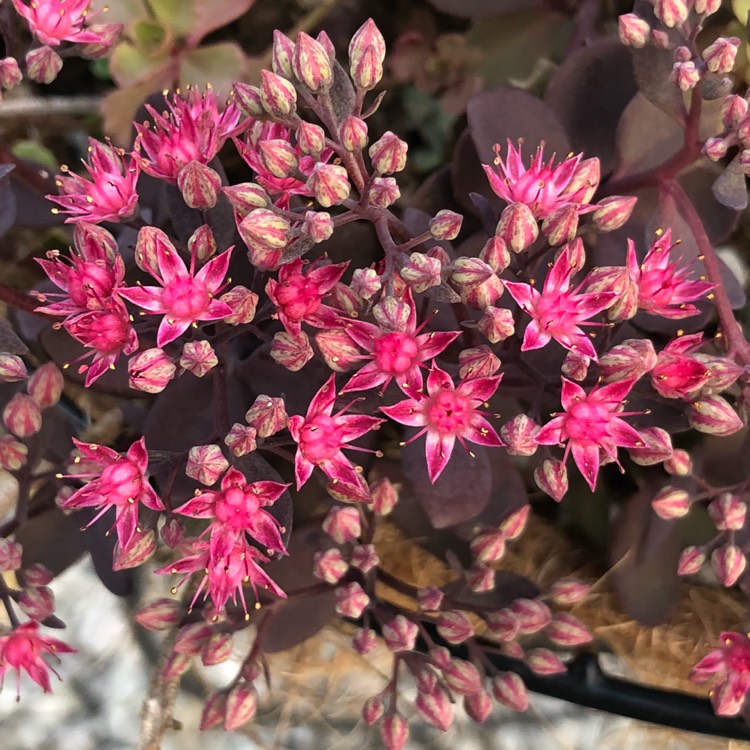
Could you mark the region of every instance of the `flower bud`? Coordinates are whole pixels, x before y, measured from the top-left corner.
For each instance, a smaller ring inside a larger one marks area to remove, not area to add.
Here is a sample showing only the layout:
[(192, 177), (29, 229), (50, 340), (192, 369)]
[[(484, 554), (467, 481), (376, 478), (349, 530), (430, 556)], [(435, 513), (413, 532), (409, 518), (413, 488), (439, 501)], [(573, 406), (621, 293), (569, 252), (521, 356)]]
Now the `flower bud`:
[(382, 287), (380, 277), (376, 271), (372, 268), (361, 268), (354, 271), (351, 283), (351, 287), (358, 295), (364, 299), (371, 299)]
[(335, 372), (345, 372), (351, 369), (361, 358), (361, 353), (343, 328), (335, 328), (330, 330), (323, 330), (315, 333), (315, 340), (320, 353), (328, 367)]
[(406, 262), (399, 272), (401, 276), (414, 291), (420, 293), (441, 283), (441, 277), (442, 265), (440, 261), (425, 254), (416, 252), (411, 254)]
[(499, 561), (503, 556), (505, 552), (505, 538), (499, 530), (489, 529), (480, 533), (473, 537), (470, 543), (471, 552), (477, 562), (485, 564), (493, 563)]
[(685, 491), (674, 487), (668, 486), (661, 489), (651, 501), (652, 508), (657, 515), (666, 520), (670, 520), (683, 517), (690, 511), (690, 495)]
[(484, 723), (489, 716), (492, 710), (492, 705), (490, 696), (483, 688), (476, 693), (464, 697), (463, 706), (468, 716), (475, 722), (479, 724)]
[(259, 437), (266, 438), (272, 436), (286, 427), (288, 418), (282, 398), (259, 395), (245, 415), (246, 422), (255, 428)]
[(655, 427), (646, 427), (639, 430), (643, 445), (637, 447), (629, 448), (628, 452), (632, 460), (637, 464), (643, 466), (655, 465), (668, 460), (673, 454), (671, 439), (670, 434), (661, 428)]
[(254, 319), (259, 299), (258, 295), (243, 286), (237, 285), (219, 297), (220, 300), (232, 308), (232, 313), (222, 320), (229, 325), (242, 325), (250, 322)]
[(239, 423), (235, 423), (225, 437), (224, 442), (235, 457), (243, 456), (257, 449), (257, 434), (255, 428)]
[(531, 507), (527, 504), (513, 511), (502, 520), (499, 526), (499, 530), (507, 540), (513, 540), (519, 538), (524, 531), (526, 527), (530, 513)]
[(572, 241), (575, 237), (577, 232), (579, 220), (578, 207), (574, 204), (569, 204), (558, 209), (544, 219), (542, 226), (542, 230), (548, 241), (551, 246), (558, 246)]
[(701, 75), (694, 62), (690, 60), (685, 62), (675, 62), (670, 76), (670, 80), (677, 84), (681, 91), (686, 92), (694, 88), (700, 80)]
[(745, 98), (739, 95), (729, 95), (723, 101), (721, 107), (721, 113), (722, 123), (726, 129), (731, 130), (735, 129), (747, 116), (749, 107), (748, 102)]
[(22, 563), (22, 554), (23, 550), (21, 545), (4, 537), (0, 537), (0, 573), (18, 570)]
[(650, 27), (648, 23), (633, 13), (619, 15), (618, 22), (618, 29), (620, 41), (623, 45), (632, 47), (638, 49), (643, 48), (647, 44), (649, 37)]
[(35, 563), (24, 570), (24, 577), (26, 585), (34, 587), (35, 586), (48, 586), (54, 579), (53, 574), (47, 567), (40, 563)]
[(252, 211), (241, 221), (238, 227), (240, 235), (248, 248), (251, 262), (260, 270), (273, 270), (278, 266), (282, 252), (288, 241), (288, 234), (291, 228), (288, 221), (271, 210), (259, 208)]
[(377, 60), (381, 63), (385, 60), (386, 47), (384, 38), (373, 20), (370, 17), (354, 34), (349, 45), (348, 51), (350, 62), (355, 63), (368, 49), (372, 49)]
[(387, 131), (374, 143), (370, 147), (368, 152), (375, 170), (381, 175), (390, 174), (401, 171), (405, 168), (407, 156), (408, 144), (397, 136), (392, 131)]
[(496, 582), (496, 572), (494, 569), (480, 565), (476, 565), (466, 570), (466, 582), (472, 592), (479, 593), (486, 593), (494, 590)]
[(687, 451), (680, 449), (676, 449), (669, 458), (664, 461), (664, 468), (666, 472), (674, 476), (688, 476), (692, 471), (692, 459)]
[(372, 696), (364, 702), (362, 710), (362, 718), (367, 726), (372, 726), (378, 722), (382, 717), (384, 713), (384, 704), (382, 699), (378, 696)]
[(673, 28), (684, 22), (688, 18), (689, 10), (687, 0), (654, 0), (654, 12), (657, 18), (663, 22), (668, 28)]
[(358, 544), (353, 547), (351, 557), (351, 565), (366, 574), (375, 568), (380, 562), (375, 546), (372, 544)]
[(529, 206), (523, 203), (512, 203), (505, 208), (502, 213), (496, 229), (496, 233), (514, 253), (519, 253), (532, 245), (538, 237), (539, 231), (537, 222)]
[(517, 620), (519, 625), (519, 633), (522, 635), (529, 635), (538, 632), (547, 626), (553, 617), (548, 607), (543, 602), (534, 599), (518, 598), (512, 604), (510, 609)]
[[(656, 366), (657, 358), (652, 342), (646, 339), (640, 340), (628, 339), (608, 350), (599, 360), (600, 373), (604, 382), (608, 383), (623, 380), (637, 380)], [(641, 342), (644, 346), (639, 343), (636, 349), (636, 342)]]
[(175, 681), (187, 672), (191, 665), (191, 658), (185, 654), (177, 653), (173, 653), (168, 659), (160, 671), (160, 678), (165, 682)]
[(418, 590), (416, 598), (420, 610), (425, 611), (436, 611), (440, 609), (444, 598), (444, 594), (440, 589), (435, 586), (429, 586)]
[(302, 120), (297, 130), (297, 143), (302, 153), (314, 156), (319, 155), (325, 147), (326, 141), (325, 131), (318, 125)]
[(350, 66), (350, 75), (355, 86), (359, 89), (368, 91), (374, 88), (382, 78), (383, 74), (383, 63), (378, 59), (378, 55), (374, 48), (371, 47), (366, 49), (362, 55), (357, 60), (352, 62)]
[(224, 730), (231, 731), (240, 727), (252, 719), (257, 710), (257, 702), (258, 698), (256, 689), (249, 684), (240, 683), (233, 688), (229, 693), (227, 699), (224, 720)]
[(160, 529), (160, 534), (162, 539), (166, 545), (172, 548), (176, 548), (184, 538), (185, 534), (185, 528), (182, 520), (174, 516), (170, 516), (165, 522)]
[(703, 51), (703, 58), (709, 71), (713, 73), (727, 73), (731, 72), (734, 66), (740, 41), (737, 37), (719, 37)]
[(378, 640), (376, 634), (370, 628), (360, 628), (352, 639), (352, 644), (355, 651), (360, 655), (365, 655), (373, 651), (377, 644)]
[(46, 586), (30, 587), (23, 590), (18, 600), (18, 604), (24, 613), (33, 620), (41, 621), (53, 614), (55, 610), (55, 601), (54, 594), (50, 588)]
[(725, 157), (729, 147), (731, 144), (729, 140), (721, 136), (712, 136), (707, 139), (702, 150), (707, 157), (713, 161), (717, 161)]
[(117, 571), (137, 567), (149, 560), (156, 551), (156, 535), (152, 529), (142, 529), (135, 532), (132, 539), (126, 548), (122, 548), (119, 543), (116, 543), (113, 558), (112, 570)]
[(37, 403), (41, 409), (48, 408), (57, 404), (62, 393), (63, 385), (63, 376), (58, 367), (52, 362), (48, 362), (38, 368), (30, 377), (27, 384), (27, 392)]
[(161, 348), (152, 348), (139, 352), (128, 360), (129, 386), (134, 389), (149, 393), (157, 393), (162, 391), (175, 375), (176, 366)]
[(336, 584), (346, 573), (349, 567), (340, 550), (333, 548), (315, 554), (313, 569), (314, 575), (330, 585)]
[(716, 549), (715, 549), (711, 556), (711, 561), (712, 567), (720, 583), (726, 587), (731, 587), (736, 583), (744, 571), (746, 566), (746, 558), (739, 546), (732, 544), (726, 544)]
[(19, 356), (5, 352), (0, 353), (0, 382), (16, 382), (24, 380), (29, 376), (24, 362)]
[(345, 118), (340, 127), (339, 132), (339, 139), (344, 148), (350, 152), (358, 152), (363, 150), (368, 142), (368, 127), (364, 120), (351, 115)]
[(0, 86), (2, 89), (9, 90), (16, 87), (22, 81), (23, 77), (17, 61), (14, 57), (6, 57), (0, 60)]
[(386, 516), (393, 510), (398, 500), (398, 490), (388, 478), (383, 478), (374, 482), (370, 485), (371, 501), (371, 505), (374, 512), (381, 516)]
[(492, 691), (493, 695), (498, 702), (503, 705), (517, 711), (522, 712), (527, 710), (529, 702), (527, 690), (520, 676), (512, 672), (502, 672), (493, 678), (492, 683)]
[(19, 438), (26, 438), (38, 433), (42, 426), (42, 416), (39, 404), (30, 395), (16, 393), (6, 405), (2, 413), (3, 423), (12, 434)]
[(341, 203), (347, 199), (351, 191), (347, 170), (343, 166), (326, 164), (318, 162), (315, 166), (307, 181), (306, 186), (309, 191), (313, 193), (320, 205), (327, 208)]
[(558, 613), (554, 615), (545, 632), (552, 642), (563, 647), (570, 648), (592, 642), (593, 638), (591, 633), (581, 620), (567, 613)]
[(28, 449), (25, 444), (16, 440), (10, 435), (0, 436), (0, 469), (7, 471), (16, 471), (26, 464)]
[(540, 489), (558, 502), (562, 500), (568, 489), (568, 483), (567, 470), (564, 463), (556, 459), (544, 459), (541, 464), (534, 471), (534, 478), (535, 482)]
[(687, 414), (690, 425), (695, 429), (704, 433), (722, 436), (730, 435), (742, 429), (743, 424), (741, 419), (727, 401), (718, 395), (708, 395), (690, 404), (687, 409)]
[(354, 582), (337, 588), (335, 592), (336, 602), (336, 611), (340, 616), (354, 619), (359, 618), (370, 603), (370, 599), (359, 583)]
[(694, 546), (688, 546), (682, 552), (679, 559), (677, 571), (680, 576), (697, 574), (702, 567), (706, 559), (706, 554), (700, 547)]
[(203, 224), (195, 230), (188, 240), (187, 246), (190, 253), (199, 263), (204, 263), (216, 254), (217, 250), (217, 244), (213, 233), (209, 225)]
[(63, 65), (63, 60), (50, 46), (42, 46), (27, 52), (25, 59), (28, 77), (35, 82), (43, 84), (49, 84), (56, 79)]
[(377, 177), (372, 180), (368, 197), (370, 202), (374, 205), (381, 208), (387, 208), (396, 202), (400, 197), (400, 190), (398, 184), (394, 178), (386, 177)]
[(283, 119), (296, 111), (297, 94), (293, 84), (275, 73), (267, 70), (261, 70), (260, 100), (263, 110), (273, 117)]
[(209, 209), (215, 207), (221, 187), (221, 179), (218, 173), (214, 170), (198, 161), (193, 160), (181, 169), (177, 177), (177, 183), (185, 202), (190, 208), (199, 209)]
[(451, 280), (459, 289), (477, 287), (495, 275), (488, 264), (478, 258), (460, 257), (452, 264)]
[(728, 492), (721, 494), (708, 505), (708, 513), (716, 528), (721, 531), (736, 531), (744, 528), (747, 512), (747, 506), (738, 496)]
[(285, 78), (291, 78), (293, 74), (292, 60), (294, 55), (294, 43), (284, 34), (278, 30), (274, 30), (273, 34), (272, 53), (272, 68), (274, 73)]
[(216, 727), (223, 722), (226, 711), (226, 703), (227, 697), (225, 692), (217, 692), (208, 697), (204, 703), (199, 726), (200, 731), (205, 731)]
[(235, 81), (232, 86), (232, 92), (243, 114), (249, 116), (256, 118), (261, 118), (265, 116), (267, 111), (263, 103), (263, 99), (259, 88), (239, 81)]
[(596, 204), (596, 208), (591, 217), (591, 223), (596, 230), (604, 233), (613, 231), (622, 227), (628, 220), (631, 216), (638, 198), (631, 196), (612, 196), (603, 199)]
[(185, 474), (206, 486), (213, 486), (222, 474), (229, 468), (229, 464), (218, 445), (214, 444), (195, 446), (190, 449)]
[(265, 208), (271, 203), (270, 199), (264, 189), (255, 183), (250, 182), (222, 187), (222, 191), (229, 201), (232, 206), (243, 218), (255, 208)]
[(459, 659), (452, 659), (449, 667), (443, 671), (443, 675), (448, 686), (452, 691), (460, 695), (466, 696), (475, 694), (482, 689), (482, 677), (476, 667), (470, 662)]
[(263, 139), (258, 142), (257, 146), (258, 156), (263, 167), (275, 177), (282, 179), (289, 177), (298, 167), (298, 162), (296, 152), (288, 142), (282, 139)]
[(539, 675), (546, 676), (550, 676), (567, 672), (567, 667), (554, 652), (546, 648), (534, 648), (526, 654), (525, 661), (533, 672)]
[(275, 333), (271, 346), (270, 355), (273, 360), (292, 372), (296, 372), (303, 368), (314, 355), (308, 336), (303, 331), (293, 335), (286, 331)]
[(462, 643), (474, 635), (474, 631), (472, 623), (464, 612), (457, 610), (449, 610), (444, 612), (441, 612), (437, 620), (437, 629), (442, 638), (449, 643), (455, 645)]
[(432, 237), (437, 240), (453, 240), (457, 238), (460, 232), (463, 220), (463, 216), (455, 212), (448, 210), (440, 210), (429, 222), (429, 230)]
[(406, 618), (404, 615), (398, 614), (391, 620), (382, 626), (382, 636), (387, 647), (393, 652), (412, 651), (415, 646), (418, 633), (418, 626), (412, 621)]
[(495, 374), (502, 363), (487, 345), (462, 350), (459, 354), (459, 377), (462, 379), (471, 379), (481, 377), (489, 377)]
[(449, 668), (452, 660), (452, 656), (450, 651), (448, 648), (441, 646), (433, 646), (428, 651), (428, 663), (437, 669), (441, 670)]
[(408, 723), (402, 714), (394, 711), (385, 716), (381, 725), (381, 735), (385, 750), (403, 750), (409, 737), (409, 732)]
[(333, 80), (333, 70), (328, 52), (320, 43), (304, 32), (300, 32), (296, 40), (292, 62), (292, 67), (295, 75), (300, 82), (314, 93), (318, 92), (329, 87)]
[(331, 508), (323, 521), (322, 527), (324, 532), (338, 544), (343, 544), (351, 542), (359, 538), (362, 532), (360, 515), (359, 510), (355, 507), (339, 507)]
[(159, 598), (150, 602), (137, 611), (134, 617), (135, 621), (147, 630), (156, 631), (165, 630), (169, 629), (178, 623), (183, 614), (182, 606), (176, 600), (167, 598)]
[(182, 354), (179, 363), (183, 369), (189, 371), (197, 377), (202, 377), (218, 364), (218, 359), (213, 349), (208, 341), (202, 340), (201, 341), (189, 342), (184, 345)]
[(437, 685), (428, 693), (422, 692), (418, 692), (415, 705), (420, 715), (430, 724), (445, 732), (449, 729), (453, 721), (454, 716), (453, 705), (448, 694), (445, 689)]
[(562, 606), (569, 606), (584, 600), (591, 588), (591, 585), (574, 578), (564, 577), (553, 583), (549, 590), (550, 595), (555, 604)]
[(230, 633), (214, 633), (203, 646), (201, 650), (201, 661), (204, 666), (209, 666), (226, 662), (232, 655), (233, 650), (232, 637)]
[(568, 350), (560, 371), (567, 377), (572, 380), (578, 381), (582, 381), (586, 378), (591, 361), (591, 358), (584, 354), (573, 350)]

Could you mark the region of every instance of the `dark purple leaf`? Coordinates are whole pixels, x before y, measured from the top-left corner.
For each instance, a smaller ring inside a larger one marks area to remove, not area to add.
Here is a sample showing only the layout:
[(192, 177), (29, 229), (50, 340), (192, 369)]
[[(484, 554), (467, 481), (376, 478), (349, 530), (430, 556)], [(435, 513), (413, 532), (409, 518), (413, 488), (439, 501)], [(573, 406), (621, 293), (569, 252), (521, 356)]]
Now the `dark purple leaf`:
[(459, 137), (453, 152), (450, 171), (451, 183), (454, 199), (458, 205), (460, 211), (470, 214), (478, 214), (474, 203), (469, 196), (473, 194), (480, 194), (486, 197), (493, 211), (499, 215), (505, 204), (491, 189), (479, 158), (470, 133), (467, 128)]
[(536, 584), (527, 577), (508, 571), (495, 571), (495, 589), (489, 592), (479, 593), (472, 591), (464, 579), (454, 580), (441, 588), (450, 600), (450, 606), (477, 612), (498, 610), (510, 605), (518, 598), (533, 598), (539, 595), (540, 591)]
[(12, 227), (16, 220), (17, 208), (16, 201), (16, 197), (8, 177), (15, 166), (14, 164), (0, 164), (0, 237), (4, 236)]
[(84, 522), (79, 515), (67, 516), (56, 506), (52, 505), (45, 510), (31, 517), (16, 531), (14, 539), (23, 547), (23, 567), (26, 568), (35, 563), (42, 563), (56, 576), (75, 562), (85, 552), (85, 543), (80, 527)]
[(685, 112), (682, 94), (676, 84), (670, 80), (674, 59), (674, 54), (672, 50), (659, 49), (650, 45), (640, 49), (632, 49), (633, 70), (639, 91), (652, 103), (671, 117), (679, 120)]
[(729, 164), (713, 183), (712, 194), (720, 204), (736, 211), (743, 211), (748, 206), (748, 195), (745, 175), (740, 163), (739, 153)]
[(543, 0), (428, 0), (432, 5), (441, 12), (465, 18), (485, 18), (510, 12), (544, 6)]
[(493, 487), (491, 463), (485, 448), (481, 446), (471, 446), (476, 457), (472, 457), (457, 443), (443, 472), (434, 484), (430, 482), (427, 472), (424, 437), (402, 447), (402, 464), (405, 477), (411, 484), (412, 491), (434, 528), (443, 529), (477, 517), (485, 508), (491, 497)]
[(586, 157), (598, 156), (601, 160), (602, 172), (606, 174), (613, 168), (615, 156), (614, 134), (618, 120), (637, 90), (628, 51), (617, 38), (607, 37), (581, 48), (567, 57), (554, 73), (545, 90), (545, 101), (556, 112), (568, 134), (574, 151), (582, 151)]
[(23, 356), (29, 354), (29, 349), (18, 336), (7, 322), (0, 320), (0, 351)]
[[(129, 596), (135, 591), (135, 573), (133, 569), (113, 570), (113, 560), (115, 547), (117, 543), (117, 535), (108, 531), (114, 521), (114, 514), (110, 512), (87, 529), (82, 532), (83, 542), (91, 557), (96, 574), (108, 590), (117, 596)], [(92, 520), (98, 512), (96, 509), (85, 508), (74, 514), (72, 518), (83, 526)]]
[(677, 522), (660, 519), (651, 508), (651, 499), (658, 488), (654, 486), (642, 489), (629, 498), (614, 522), (613, 539), (611, 548), (612, 582), (620, 603), (628, 615), (647, 627), (654, 626), (666, 620), (677, 602), (679, 595), (679, 579), (677, 573), (677, 564), (681, 550)]
[(351, 114), (354, 108), (356, 95), (349, 75), (337, 61), (334, 61), (333, 68), (333, 80), (330, 91), (330, 97), (336, 122), (340, 123)]
[(490, 236), (494, 235), (499, 217), (488, 200), (484, 195), (474, 192), (469, 192), (469, 198), (474, 205), (479, 215), (486, 233)]
[[(34, 229), (46, 229), (64, 224), (65, 214), (53, 214), (51, 209), (55, 206), (44, 195), (55, 193), (56, 189), (52, 180), (42, 180), (47, 186), (41, 190), (24, 180), (17, 170), (10, 176), (10, 182), (15, 199), (15, 224), (20, 227)], [(35, 165), (27, 165), (33, 169)]]

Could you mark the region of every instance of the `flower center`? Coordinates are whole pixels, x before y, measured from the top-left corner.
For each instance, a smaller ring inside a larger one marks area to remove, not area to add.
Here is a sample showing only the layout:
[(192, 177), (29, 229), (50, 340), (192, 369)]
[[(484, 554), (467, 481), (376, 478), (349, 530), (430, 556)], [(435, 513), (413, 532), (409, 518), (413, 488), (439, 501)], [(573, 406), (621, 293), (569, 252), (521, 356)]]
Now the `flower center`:
[(334, 457), (339, 451), (343, 442), (342, 429), (336, 423), (333, 417), (322, 414), (315, 417), (304, 425), (300, 432), (300, 450), (306, 459), (316, 464)]
[(104, 301), (111, 296), (114, 285), (113, 277), (111, 271), (102, 264), (94, 262), (84, 262), (70, 270), (68, 284), (68, 292), (71, 299), (76, 305), (86, 309), (98, 309)]
[(125, 178), (118, 178), (112, 175), (106, 176), (108, 177), (97, 180), (95, 184), (91, 187), (90, 192), (93, 203), (98, 209), (106, 209), (111, 212), (116, 213), (127, 206), (132, 195), (132, 191)]
[(472, 405), (467, 397), (453, 390), (446, 390), (429, 397), (425, 410), (425, 416), (430, 428), (435, 430), (444, 435), (460, 433), (467, 427), (474, 410)]
[(250, 526), (260, 507), (259, 499), (251, 493), (247, 493), (238, 487), (229, 489), (221, 494), (216, 504), (215, 509), (216, 520), (234, 530), (239, 531)]
[(563, 332), (571, 325), (576, 325), (579, 317), (573, 304), (571, 305), (569, 295), (547, 294), (538, 299), (533, 312), (542, 330), (552, 334), (559, 331)]
[(164, 288), (162, 300), (169, 316), (179, 320), (196, 320), (208, 307), (210, 303), (210, 297), (201, 283), (192, 278), (183, 278), (174, 281)]
[(278, 304), (288, 318), (297, 321), (301, 321), (307, 316), (317, 311), (320, 306), (322, 298), (317, 287), (313, 282), (301, 275), (289, 279), (278, 285), (275, 293)]
[(391, 332), (381, 336), (376, 340), (374, 350), (374, 359), (379, 369), (389, 375), (399, 375), (409, 370), (417, 359), (419, 352), (419, 347), (414, 336), (399, 332)]
[(81, 317), (90, 319), (83, 321), (73, 321), (68, 328), (71, 334), (77, 338), (85, 345), (95, 349), (99, 352), (105, 354), (117, 351), (119, 352), (128, 340), (130, 332), (130, 327), (128, 321), (115, 313), (111, 312), (105, 312)]
[(124, 505), (130, 500), (140, 496), (142, 479), (140, 469), (126, 460), (120, 460), (108, 466), (103, 470), (100, 481), (101, 494), (105, 496), (108, 502), (118, 506)]
[(598, 442), (608, 434), (607, 427), (611, 417), (611, 413), (601, 405), (588, 403), (586, 400), (573, 405), (568, 414), (565, 424), (568, 437), (573, 441), (582, 442)]

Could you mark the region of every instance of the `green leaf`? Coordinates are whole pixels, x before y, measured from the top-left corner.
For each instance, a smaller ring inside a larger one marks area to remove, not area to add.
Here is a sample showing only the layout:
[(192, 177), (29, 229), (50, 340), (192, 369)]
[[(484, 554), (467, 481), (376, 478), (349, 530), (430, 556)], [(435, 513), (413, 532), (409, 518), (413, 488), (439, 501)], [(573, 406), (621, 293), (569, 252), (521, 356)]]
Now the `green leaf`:
[(221, 97), (228, 94), (233, 81), (243, 78), (247, 67), (247, 59), (239, 45), (233, 42), (226, 42), (200, 48), (183, 56), (179, 76), (179, 85), (184, 88), (188, 85), (201, 86), (211, 85)]
[(148, 79), (154, 75), (161, 69), (165, 67), (169, 60), (169, 55), (167, 51), (158, 56), (149, 56), (140, 48), (128, 42), (124, 42), (116, 46), (110, 59), (110, 74), (120, 88), (130, 87)]
[(196, 20), (195, 3), (191, 0), (148, 0), (155, 19), (165, 28), (170, 30), (173, 36), (179, 38), (186, 37), (193, 31)]
[(13, 145), (12, 152), (16, 157), (35, 162), (46, 167), (52, 172), (56, 172), (59, 167), (58, 160), (50, 150), (35, 140), (20, 140)]
[(255, 0), (193, 0), (194, 10), (193, 26), (188, 40), (188, 44), (196, 44), (204, 37), (212, 31), (228, 24), (245, 13), (253, 5)]
[(132, 34), (134, 43), (146, 56), (155, 56), (160, 54), (169, 45), (173, 42), (169, 29), (163, 24), (153, 21), (138, 21), (133, 25)]

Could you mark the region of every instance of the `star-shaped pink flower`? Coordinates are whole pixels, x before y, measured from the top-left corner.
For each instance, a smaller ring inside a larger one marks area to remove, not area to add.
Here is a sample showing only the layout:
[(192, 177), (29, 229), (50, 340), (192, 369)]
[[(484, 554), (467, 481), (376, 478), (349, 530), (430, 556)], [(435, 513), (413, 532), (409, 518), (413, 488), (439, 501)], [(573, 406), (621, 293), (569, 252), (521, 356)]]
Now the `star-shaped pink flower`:
[(505, 286), (518, 305), (532, 317), (532, 321), (527, 325), (521, 349), (525, 351), (542, 348), (553, 339), (567, 349), (587, 356), (596, 361), (597, 355), (592, 343), (580, 327), (593, 316), (609, 307), (618, 295), (615, 291), (607, 292), (579, 293), (585, 284), (585, 280), (571, 291), (571, 280), (575, 270), (570, 260), (569, 249), (567, 245), (552, 266), (545, 280), (541, 293), (531, 285), (517, 282), (505, 282)]
[(455, 386), (451, 377), (434, 364), (427, 378), (427, 393), (418, 399), (410, 398), (381, 409), (387, 416), (402, 424), (422, 428), (411, 440), (416, 439), (426, 433), (426, 457), (429, 480), (434, 483), (447, 465), (457, 439), (469, 453), (466, 441), (481, 445), (496, 447), (505, 445), (478, 407), (489, 399), (497, 389), (502, 375), (464, 380)]
[(217, 299), (216, 295), (223, 286), (233, 247), (207, 262), (199, 271), (195, 272), (196, 259), (193, 251), (189, 270), (172, 244), (166, 241), (158, 241), (156, 255), (157, 268), (149, 267), (149, 272), (162, 286), (147, 286), (126, 287), (118, 290), (119, 295), (151, 313), (164, 315), (157, 333), (157, 346), (161, 348), (183, 334), (190, 325), (199, 321), (211, 321), (220, 320), (233, 312), (229, 305)]
[(288, 428), (298, 447), (295, 459), (295, 473), (298, 490), (309, 479), (314, 468), (318, 465), (332, 482), (343, 482), (347, 485), (355, 487), (361, 486), (361, 480), (350, 460), (345, 457), (342, 451), (344, 447), (355, 448), (346, 444), (364, 435), (371, 430), (377, 428), (384, 420), (376, 417), (344, 413), (348, 406), (333, 415), (333, 407), (337, 397), (335, 378), (333, 374), (313, 397), (305, 417), (298, 415), (288, 417)]
[(632, 448), (643, 446), (643, 440), (637, 431), (620, 417), (637, 413), (620, 412), (623, 401), (634, 385), (635, 380), (625, 380), (594, 388), (587, 394), (582, 387), (563, 377), (561, 400), (564, 412), (557, 415), (540, 429), (534, 440), (541, 445), (561, 445), (567, 441), (564, 459), (571, 453), (582, 475), (594, 492), (602, 453), (617, 462), (617, 446)]
[(698, 684), (706, 682), (714, 676), (718, 677), (716, 688), (710, 693), (715, 712), (719, 715), (732, 716), (736, 715), (741, 711), (747, 693), (750, 688), (750, 637), (736, 632), (727, 631), (720, 634), (721, 645), (710, 652), (693, 667), (690, 678)]

